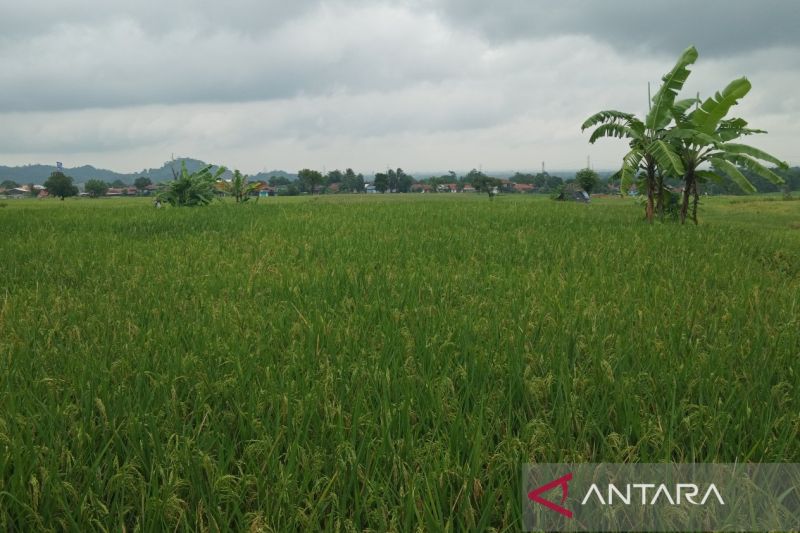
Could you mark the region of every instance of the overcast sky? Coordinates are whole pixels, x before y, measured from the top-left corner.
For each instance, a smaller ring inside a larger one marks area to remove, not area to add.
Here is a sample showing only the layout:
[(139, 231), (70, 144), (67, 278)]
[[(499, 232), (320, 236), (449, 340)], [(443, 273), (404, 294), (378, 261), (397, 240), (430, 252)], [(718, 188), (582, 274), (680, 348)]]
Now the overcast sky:
[(414, 0), (387, 2), (361, 0), (322, 1), (314, 0), (139, 0), (135, 3), (104, 0), (35, 0), (26, 3), (2, 2), (0, 14), (0, 164), (55, 163), (76, 166), (86, 164), (128, 172), (159, 166), (174, 154), (227, 165), (251, 173), (266, 169), (351, 168), (366, 173), (397, 166), (413, 172), (443, 170), (537, 170), (544, 161), (550, 170), (585, 167), (587, 155), (596, 169), (617, 168), (626, 143), (609, 139), (590, 146), (579, 125), (590, 114), (604, 108), (646, 113), (648, 81), (655, 87), (683, 49), (693, 43), (701, 53), (684, 94), (706, 96), (745, 74), (754, 87), (735, 112), (770, 133), (751, 142), (794, 164), (800, 163), (800, 2), (793, 0), (739, 0), (648, 2), (625, 0)]

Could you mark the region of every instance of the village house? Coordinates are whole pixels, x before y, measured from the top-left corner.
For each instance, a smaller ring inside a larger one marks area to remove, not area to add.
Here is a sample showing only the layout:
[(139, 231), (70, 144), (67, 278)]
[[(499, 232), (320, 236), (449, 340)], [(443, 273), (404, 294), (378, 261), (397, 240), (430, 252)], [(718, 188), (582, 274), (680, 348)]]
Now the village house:
[(270, 186), (268, 182), (263, 180), (253, 182), (257, 184), (254, 188), (250, 195), (250, 196), (255, 197), (263, 197), (276, 196), (277, 192), (275, 188)]
[(26, 196), (30, 196), (30, 190), (26, 187), (15, 187), (17, 188), (7, 189), (3, 191), (3, 195), (10, 198), (20, 198)]
[[(30, 186), (27, 185), (9, 189), (4, 189), (0, 190), (0, 195), (9, 198), (22, 198), (34, 196), (39, 197), (46, 197), (47, 195), (46, 189), (40, 185), (34, 185), (33, 188), (34, 192), (32, 194)], [(43, 191), (45, 194), (41, 195)]]

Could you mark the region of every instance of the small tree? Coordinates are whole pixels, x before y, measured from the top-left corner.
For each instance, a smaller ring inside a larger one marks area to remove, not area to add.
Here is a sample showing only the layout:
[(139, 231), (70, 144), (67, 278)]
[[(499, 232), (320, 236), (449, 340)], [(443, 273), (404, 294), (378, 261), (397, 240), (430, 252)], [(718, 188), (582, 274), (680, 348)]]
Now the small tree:
[(230, 182), (223, 182), (223, 190), (235, 198), (236, 203), (242, 203), (248, 201), (250, 198), (250, 194), (258, 188), (260, 184), (256, 182), (250, 183), (247, 175), (242, 175), (239, 170), (235, 170), (232, 178)]
[(477, 191), (487, 193), (492, 199), (496, 190), (502, 185), (502, 181), (496, 178), (490, 177), (475, 169), (473, 169), (466, 176), (467, 179)]
[(73, 179), (62, 172), (58, 171), (54, 171), (45, 182), (44, 186), (51, 195), (58, 197), (63, 201), (65, 197), (74, 196), (78, 194), (78, 188), (73, 183)]
[(211, 203), (214, 197), (214, 185), (222, 174), (226, 171), (225, 167), (218, 168), (216, 172), (212, 172), (213, 165), (208, 165), (192, 173), (187, 172), (185, 161), (182, 161), (180, 173), (173, 171), (174, 180), (166, 184), (164, 189), (157, 197), (175, 207), (186, 207), (203, 206)]
[(546, 180), (545, 191), (542, 192), (557, 190), (565, 184), (562, 178), (558, 176), (553, 176), (547, 175)]
[(303, 189), (313, 194), (317, 186), (321, 185), (323, 183), (324, 179), (323, 175), (318, 171), (309, 169), (303, 169), (298, 172), (298, 178)]
[[(582, 189), (576, 181), (567, 181), (562, 185), (554, 189), (551, 195), (551, 199), (559, 201), (576, 200), (580, 198), (580, 196), (575, 197), (580, 194)], [(589, 200), (581, 200), (585, 202)]]
[(146, 190), (148, 186), (152, 185), (150, 178), (144, 177), (135, 178), (134, 185), (138, 192), (141, 193)]
[(628, 139), (631, 150), (624, 156), (620, 172), (622, 192), (627, 192), (633, 183), (633, 179), (641, 169), (645, 171), (645, 186), (647, 199), (645, 210), (647, 220), (652, 223), (659, 208), (655, 205), (657, 192), (661, 187), (659, 176), (667, 175), (676, 176), (683, 175), (684, 170), (680, 156), (676, 154), (673, 146), (664, 140), (665, 132), (672, 121), (673, 108), (686, 109), (692, 105), (694, 100), (675, 101), (676, 96), (682, 88), (690, 73), (689, 67), (696, 61), (698, 55), (695, 47), (689, 47), (681, 55), (672, 70), (662, 77), (663, 84), (652, 98), (648, 113), (643, 121), (631, 114), (613, 110), (602, 111), (588, 118), (582, 126), (582, 131), (591, 127), (597, 126), (589, 140), (590, 144), (603, 137), (612, 137)]
[(343, 176), (341, 189), (342, 191), (357, 192), (364, 192), (364, 180), (362, 174), (355, 174), (352, 168), (347, 168)]
[(289, 186), (292, 182), (290, 179), (284, 176), (271, 176), (268, 181), (269, 185), (276, 188), (282, 186)]
[(398, 168), (396, 173), (397, 177), (397, 191), (399, 192), (406, 193), (410, 192), (412, 187), (415, 183), (415, 179), (410, 175), (406, 174), (402, 169)]
[[(756, 189), (739, 168), (744, 168), (776, 185), (784, 184), (784, 179), (759, 161), (770, 163), (781, 169), (788, 169), (788, 164), (761, 150), (751, 146), (732, 142), (742, 137), (766, 132), (762, 130), (748, 128), (748, 123), (740, 118), (725, 119), (728, 113), (751, 89), (751, 83), (745, 78), (739, 78), (731, 82), (720, 92), (702, 102), (696, 101), (696, 108), (687, 115), (688, 108), (673, 108), (672, 112), (677, 126), (667, 131), (667, 137), (675, 146), (685, 169), (683, 176), (684, 185), (680, 210), (680, 219), (683, 224), (688, 216), (697, 225), (697, 207), (699, 203), (698, 183), (708, 180), (719, 180), (719, 173), (726, 175), (745, 192), (754, 193)], [(710, 163), (714, 172), (700, 170), (701, 164)], [(689, 213), (689, 202), (694, 197), (691, 213)]]
[(86, 182), (84, 186), (84, 190), (92, 197), (104, 196), (109, 188), (107, 183), (101, 180), (93, 179)]
[(377, 173), (374, 177), (374, 181), (373, 183), (376, 190), (381, 193), (385, 193), (389, 188), (389, 178), (388, 174), (384, 173)]
[(325, 183), (329, 186), (336, 183), (340, 183), (343, 181), (344, 175), (340, 170), (336, 169), (337, 170), (332, 170), (328, 172), (327, 176), (325, 176)]
[(584, 168), (576, 173), (575, 178), (576, 181), (587, 194), (591, 195), (592, 191), (595, 190), (599, 182), (599, 177), (597, 173), (588, 168)]
[(0, 184), (0, 189), (13, 189), (19, 187), (18, 183), (12, 180), (6, 180), (1, 183)]

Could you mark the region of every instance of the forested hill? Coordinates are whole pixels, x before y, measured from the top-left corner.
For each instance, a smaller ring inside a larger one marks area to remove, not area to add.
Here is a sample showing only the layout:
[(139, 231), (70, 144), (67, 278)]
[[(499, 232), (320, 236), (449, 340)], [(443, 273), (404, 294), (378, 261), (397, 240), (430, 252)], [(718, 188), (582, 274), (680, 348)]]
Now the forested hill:
[[(0, 182), (8, 180), (21, 184), (43, 184), (49, 175), (56, 170), (56, 166), (36, 164), (30, 165), (13, 167), (5, 166), (0, 166)], [(88, 165), (74, 168), (65, 168), (64, 172), (73, 177), (76, 182), (82, 182), (92, 179), (99, 179), (108, 182), (112, 182), (119, 179), (126, 181), (131, 176), (104, 169), (98, 169)]]
[[(155, 183), (166, 181), (173, 179), (172, 170), (179, 171), (183, 161), (190, 172), (203, 167), (208, 163), (188, 157), (165, 162), (160, 168), (152, 169), (145, 169), (139, 172), (129, 173), (121, 173), (105, 169), (99, 169), (89, 165), (71, 168), (65, 166), (63, 172), (72, 177), (76, 183), (82, 183), (92, 179), (97, 179), (108, 183), (112, 183), (118, 180), (129, 185), (138, 177), (146, 177)], [(21, 184), (43, 184), (50, 174), (56, 170), (56, 165), (35, 164), (15, 167), (0, 165), (0, 182), (11, 181)], [(267, 180), (274, 176), (281, 176), (292, 180), (296, 179), (296, 175), (281, 171), (261, 172), (250, 178), (255, 180), (260, 179)]]

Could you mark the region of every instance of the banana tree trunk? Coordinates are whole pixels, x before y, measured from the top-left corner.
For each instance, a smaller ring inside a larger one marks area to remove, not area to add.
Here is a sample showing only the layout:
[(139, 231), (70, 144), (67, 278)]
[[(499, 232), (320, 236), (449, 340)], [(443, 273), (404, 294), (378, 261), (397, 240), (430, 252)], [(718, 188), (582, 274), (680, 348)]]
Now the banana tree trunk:
[(695, 179), (692, 186), (693, 201), (692, 212), (692, 218), (695, 225), (699, 224), (698, 223), (697, 216), (697, 209), (699, 202), (699, 197), (697, 184), (697, 180)]
[(657, 175), (656, 191), (656, 205), (655, 210), (660, 219), (663, 219), (664, 213), (663, 183), (664, 181), (663, 177), (663, 173), (659, 172)]
[(655, 174), (655, 162), (651, 160), (647, 160), (646, 175), (647, 194), (646, 217), (648, 222), (652, 224), (654, 216), (654, 190), (656, 181)]
[(686, 173), (684, 177), (684, 185), (682, 193), (682, 201), (680, 213), (680, 220), (681, 224), (684, 224), (689, 211), (689, 201), (694, 182), (695, 180), (694, 171), (690, 169)]

